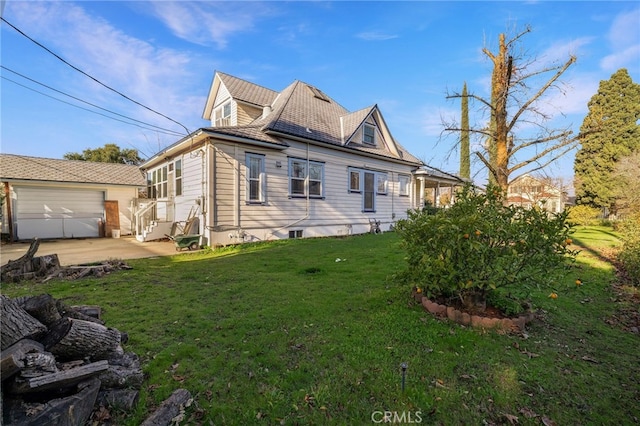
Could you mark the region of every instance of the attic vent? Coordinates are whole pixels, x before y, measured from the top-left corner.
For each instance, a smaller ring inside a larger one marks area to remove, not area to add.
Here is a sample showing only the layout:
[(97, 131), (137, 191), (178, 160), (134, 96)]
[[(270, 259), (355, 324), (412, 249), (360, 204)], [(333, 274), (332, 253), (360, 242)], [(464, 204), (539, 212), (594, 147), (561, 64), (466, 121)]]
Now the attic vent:
[(314, 97), (324, 101), (326, 102), (330, 102), (330, 98), (329, 98), (321, 91), (315, 87), (310, 85), (306, 85), (312, 93)]

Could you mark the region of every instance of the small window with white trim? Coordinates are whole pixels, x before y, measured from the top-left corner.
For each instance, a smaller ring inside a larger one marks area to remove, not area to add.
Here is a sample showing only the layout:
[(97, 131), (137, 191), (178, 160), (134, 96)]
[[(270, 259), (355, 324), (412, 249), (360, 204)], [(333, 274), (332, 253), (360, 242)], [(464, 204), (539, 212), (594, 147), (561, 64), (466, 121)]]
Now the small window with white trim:
[(349, 172), (349, 192), (361, 192), (361, 188), (360, 179), (361, 171), (359, 170), (350, 169)]
[(377, 173), (376, 176), (376, 188), (377, 194), (386, 195), (387, 193), (387, 174), (385, 173)]
[(229, 100), (214, 110), (214, 117), (215, 127), (219, 127), (228, 126), (232, 125), (231, 120), (231, 101)]
[(266, 186), (265, 182), (266, 178), (265, 167), (265, 159), (264, 155), (258, 154), (246, 153), (246, 178), (247, 182), (246, 197), (246, 201), (249, 203), (264, 203), (266, 200)]
[(315, 198), (319, 198), (324, 196), (324, 163), (315, 161), (310, 161), (303, 159), (289, 158), (289, 192), (291, 197), (298, 197), (307, 196)]
[(409, 196), (410, 181), (410, 177), (405, 175), (399, 175), (398, 179), (399, 187), (399, 195), (402, 196)]
[(367, 124), (364, 124), (363, 129), (363, 143), (366, 144), (371, 145), (375, 145), (375, 127), (371, 125)]

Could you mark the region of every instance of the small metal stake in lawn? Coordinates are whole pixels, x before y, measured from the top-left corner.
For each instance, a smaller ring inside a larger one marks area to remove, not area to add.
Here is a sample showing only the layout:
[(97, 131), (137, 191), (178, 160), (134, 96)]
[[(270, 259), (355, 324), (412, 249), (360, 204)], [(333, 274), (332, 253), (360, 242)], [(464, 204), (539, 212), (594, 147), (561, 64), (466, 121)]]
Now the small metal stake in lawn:
[(403, 393), (405, 389), (405, 378), (407, 367), (407, 363), (403, 363), (405, 362), (401, 363), (402, 374), (401, 387)]

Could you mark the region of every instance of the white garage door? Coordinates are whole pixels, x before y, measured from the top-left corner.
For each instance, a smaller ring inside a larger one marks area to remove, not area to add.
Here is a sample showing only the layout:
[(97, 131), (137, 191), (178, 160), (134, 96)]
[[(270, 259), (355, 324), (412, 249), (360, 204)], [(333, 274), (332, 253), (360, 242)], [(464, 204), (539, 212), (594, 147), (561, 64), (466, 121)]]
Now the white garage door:
[(66, 238), (99, 237), (99, 222), (103, 220), (104, 212), (104, 191), (67, 189), (36, 187), (15, 187), (16, 199), (16, 233), (18, 239), (45, 238)]

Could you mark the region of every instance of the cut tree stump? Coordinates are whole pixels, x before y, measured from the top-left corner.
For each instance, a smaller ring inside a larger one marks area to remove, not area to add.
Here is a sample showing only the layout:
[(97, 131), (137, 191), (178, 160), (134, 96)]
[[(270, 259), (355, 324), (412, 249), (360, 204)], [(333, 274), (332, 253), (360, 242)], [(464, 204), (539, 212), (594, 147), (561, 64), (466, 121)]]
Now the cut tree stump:
[(101, 372), (108, 368), (108, 362), (104, 360), (77, 367), (67, 370), (23, 380), (17, 380), (13, 383), (9, 384), (7, 391), (13, 394), (18, 394), (37, 393), (50, 390), (68, 387), (76, 385), (80, 382)]
[(34, 340), (38, 340), (37, 338), (45, 333), (47, 329), (43, 324), (29, 314), (14, 301), (0, 294), (0, 320), (2, 324), (2, 329), (0, 335), (0, 350), (4, 350), (15, 343), (24, 338), (34, 338)]
[(23, 339), (3, 351), (0, 355), (1, 360), (0, 367), (0, 375), (3, 381), (12, 376), (25, 367), (24, 359), (26, 354), (33, 353), (44, 352), (44, 346), (38, 342), (28, 339)]
[(51, 326), (43, 341), (45, 347), (62, 360), (82, 359), (86, 357), (93, 359), (104, 359), (120, 348), (120, 333), (119, 331), (94, 322), (87, 321), (66, 317), (60, 320)]
[(0, 280), (4, 282), (8, 281), (13, 282), (15, 277), (23, 273), (25, 268), (27, 267), (31, 268), (31, 262), (39, 247), (40, 240), (36, 238), (31, 241), (30, 246), (26, 253), (16, 260), (10, 260), (7, 264), (0, 267)]
[(189, 391), (185, 389), (178, 389), (171, 394), (171, 396), (161, 403), (160, 407), (140, 425), (143, 426), (168, 426), (179, 422), (172, 420), (184, 413), (184, 408), (190, 403), (191, 395)]

